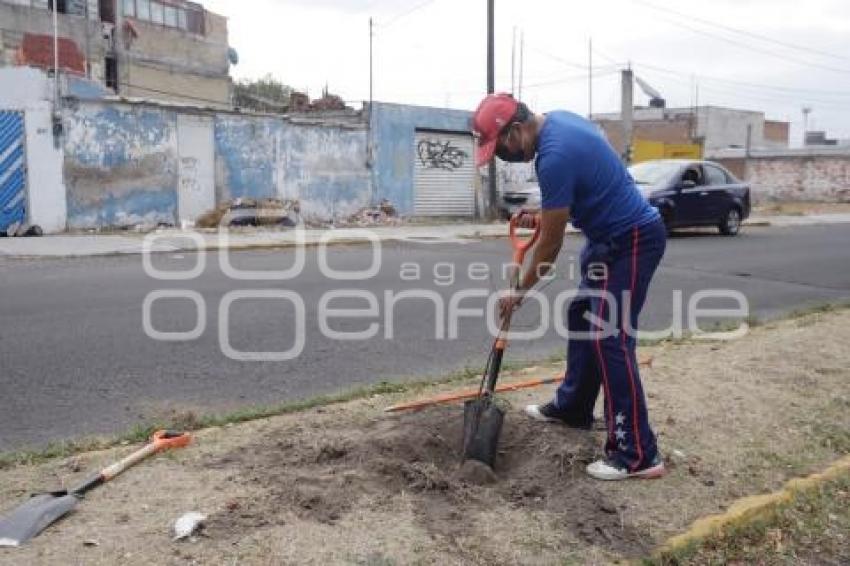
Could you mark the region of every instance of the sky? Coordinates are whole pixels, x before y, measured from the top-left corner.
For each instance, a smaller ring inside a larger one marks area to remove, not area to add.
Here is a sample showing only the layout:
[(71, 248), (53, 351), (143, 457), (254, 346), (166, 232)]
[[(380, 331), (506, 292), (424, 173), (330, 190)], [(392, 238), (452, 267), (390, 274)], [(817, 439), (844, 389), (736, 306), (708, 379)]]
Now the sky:
[[(495, 0), (496, 90), (519, 94), (519, 66), (522, 58), (522, 99), (536, 111), (567, 109), (582, 114), (619, 111), (620, 99), (619, 71), (627, 66), (664, 96), (669, 107), (712, 105), (764, 111), (768, 119), (791, 121), (792, 146), (801, 144), (804, 106), (809, 108), (809, 130), (826, 130), (829, 137), (850, 138), (850, 70), (850, 2), (844, 0), (563, 0)], [(374, 100), (473, 110), (486, 90), (486, 0), (202, 0), (206, 8), (229, 17), (230, 44), (238, 51), (241, 62), (230, 71), (236, 80), (270, 75), (317, 98), (325, 86), (356, 107), (369, 97), (369, 17), (374, 21), (373, 58)], [(635, 104), (646, 105), (649, 99), (636, 87)], [(590, 92), (591, 40), (593, 78)]]

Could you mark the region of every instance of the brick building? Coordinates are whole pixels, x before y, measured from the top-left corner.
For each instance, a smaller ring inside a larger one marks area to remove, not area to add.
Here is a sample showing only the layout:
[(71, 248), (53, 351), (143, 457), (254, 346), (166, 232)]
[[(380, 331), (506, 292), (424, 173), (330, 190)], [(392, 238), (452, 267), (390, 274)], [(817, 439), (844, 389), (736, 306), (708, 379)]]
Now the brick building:
[[(746, 148), (749, 134), (751, 148), (788, 148), (790, 123), (768, 120), (762, 112), (707, 106), (697, 108), (635, 108), (633, 122), (633, 137), (639, 139), (674, 144), (700, 143), (706, 152), (728, 148)], [(624, 145), (622, 123), (619, 113), (594, 115), (594, 120), (602, 129), (615, 149), (622, 154)]]
[(89, 77), (122, 96), (229, 107), (231, 103), (232, 82), (229, 73), (230, 64), (235, 62), (235, 53), (229, 48), (226, 18), (208, 11), (200, 4), (183, 0), (0, 0), (0, 66), (22, 65), (50, 69), (54, 67), (52, 10), (55, 3), (59, 13), (59, 68), (67, 74)]

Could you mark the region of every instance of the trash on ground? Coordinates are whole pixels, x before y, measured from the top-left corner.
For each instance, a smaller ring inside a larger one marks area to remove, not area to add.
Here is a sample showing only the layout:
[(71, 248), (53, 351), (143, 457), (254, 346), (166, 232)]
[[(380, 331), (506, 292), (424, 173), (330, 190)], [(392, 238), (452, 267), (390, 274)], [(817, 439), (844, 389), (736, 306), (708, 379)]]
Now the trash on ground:
[(189, 512), (177, 519), (173, 527), (174, 535), (173, 540), (177, 541), (185, 539), (191, 536), (203, 528), (204, 522), (206, 520), (206, 516), (197, 512)]
[(217, 228), (221, 226), (283, 226), (292, 227), (298, 223), (300, 212), (300, 201), (292, 199), (263, 198), (265, 199), (238, 198), (233, 200), (220, 203), (215, 209), (209, 211), (197, 218), (195, 226), (199, 228)]

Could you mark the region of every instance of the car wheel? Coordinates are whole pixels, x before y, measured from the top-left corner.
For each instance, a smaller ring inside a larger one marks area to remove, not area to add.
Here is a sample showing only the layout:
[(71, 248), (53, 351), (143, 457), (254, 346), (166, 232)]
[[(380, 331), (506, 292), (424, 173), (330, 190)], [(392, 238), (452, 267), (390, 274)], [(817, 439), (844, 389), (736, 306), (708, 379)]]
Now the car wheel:
[(720, 222), (718, 226), (720, 232), (724, 235), (733, 236), (738, 234), (740, 230), (742, 220), (740, 210), (736, 208), (730, 208), (727, 212), (723, 219)]

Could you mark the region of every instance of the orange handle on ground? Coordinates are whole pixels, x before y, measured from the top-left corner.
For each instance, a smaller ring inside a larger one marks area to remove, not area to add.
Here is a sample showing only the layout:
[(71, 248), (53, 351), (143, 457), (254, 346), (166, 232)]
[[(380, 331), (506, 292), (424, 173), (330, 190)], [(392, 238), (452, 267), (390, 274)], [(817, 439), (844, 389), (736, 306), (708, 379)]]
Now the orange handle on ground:
[(161, 430), (154, 433), (149, 443), (135, 452), (129, 455), (120, 461), (109, 466), (101, 471), (100, 475), (104, 482), (113, 479), (131, 467), (145, 459), (159, 452), (175, 448), (181, 448), (187, 446), (191, 441), (191, 435), (183, 432), (176, 432)]
[[(392, 406), (385, 409), (385, 412), (391, 413), (412, 410), (419, 410), (433, 405), (444, 404), (460, 401), (477, 397), (480, 393), (478, 388), (451, 393), (443, 394), (430, 398)], [(495, 392), (507, 392), (537, 387), (549, 384), (560, 383), (564, 378), (563, 374), (555, 377), (530, 380), (526, 381), (504, 384), (496, 387)], [(645, 367), (652, 367), (653, 357), (638, 363)]]

